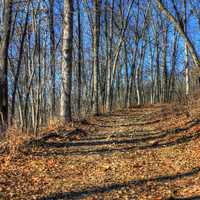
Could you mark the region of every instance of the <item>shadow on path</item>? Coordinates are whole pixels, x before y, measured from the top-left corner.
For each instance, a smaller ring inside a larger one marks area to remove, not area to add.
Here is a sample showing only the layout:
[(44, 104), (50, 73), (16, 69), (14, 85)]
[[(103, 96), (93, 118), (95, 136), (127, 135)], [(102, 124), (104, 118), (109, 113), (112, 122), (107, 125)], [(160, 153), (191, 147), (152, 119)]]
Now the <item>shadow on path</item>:
[[(147, 145), (135, 146), (124, 147), (114, 148), (108, 147), (97, 149), (87, 149), (85, 150), (83, 149), (68, 151), (61, 149), (58, 151), (49, 152), (44, 150), (40, 151), (31, 152), (28, 150), (22, 152), (28, 155), (30, 154), (34, 156), (59, 156), (57, 155), (66, 156), (76, 156), (91, 155), (100, 154), (98, 155), (105, 154), (110, 154), (116, 152), (125, 152), (132, 150), (141, 150), (152, 149), (168, 147), (185, 143), (189, 142), (194, 139), (196, 139), (200, 137), (200, 132), (199, 132), (189, 136), (184, 136), (173, 141), (164, 143), (159, 143), (161, 144), (156, 143)], [(45, 149), (48, 150), (48, 148)]]
[[(114, 190), (119, 190), (125, 187), (136, 186), (141, 186), (147, 183), (148, 182), (167, 182), (183, 178), (188, 177), (190, 177), (199, 173), (200, 171), (200, 167), (195, 167), (197, 168), (193, 168), (191, 171), (183, 173), (180, 173), (173, 175), (160, 176), (152, 178), (146, 179), (137, 179), (129, 181), (125, 183), (115, 183), (105, 186), (99, 186), (89, 187), (82, 190), (72, 191), (66, 192), (62, 192), (49, 195), (50, 196), (40, 198), (39, 200), (49, 200), (68, 199), (76, 199), (90, 196), (90, 195), (103, 193), (106, 192), (111, 192)], [(189, 198), (185, 198), (185, 200), (187, 199), (189, 200)], [(194, 197), (193, 199), (197, 198), (198, 197)]]
[[(183, 128), (179, 128), (168, 130), (168, 131), (151, 136), (152, 135), (146, 137), (136, 138), (121, 139), (119, 140), (115, 139), (103, 140), (74, 141), (58, 142), (49, 142), (48, 140), (50, 136), (46, 136), (38, 140), (31, 141), (31, 142), (25, 145), (25, 153), (31, 154), (37, 156), (65, 155), (68, 156), (94, 154), (107, 154), (112, 153), (117, 151), (120, 152), (125, 152), (129, 150), (140, 150), (160, 148), (164, 147), (168, 147), (185, 143), (189, 142), (194, 139), (200, 138), (200, 132), (190, 134), (190, 135), (179, 136), (171, 141), (167, 141), (159, 142), (159, 139), (163, 139), (169, 135), (175, 135), (183, 131), (185, 131), (197, 124), (197, 122), (194, 122), (189, 125)], [(29, 149), (33, 147), (42, 147), (44, 151), (38, 152), (29, 152)], [(51, 152), (47, 151), (52, 148), (56, 148), (58, 150)], [(62, 136), (56, 135), (52, 133), (51, 137), (66, 137)], [(65, 149), (71, 147), (79, 147), (75, 149)], [(72, 135), (77, 133), (71, 133)], [(154, 143), (150, 143), (151, 140)], [(104, 145), (110, 145), (105, 147)], [(79, 148), (83, 146), (85, 148)], [(116, 147), (120, 144), (121, 146)], [(79, 130), (80, 134), (82, 132)]]

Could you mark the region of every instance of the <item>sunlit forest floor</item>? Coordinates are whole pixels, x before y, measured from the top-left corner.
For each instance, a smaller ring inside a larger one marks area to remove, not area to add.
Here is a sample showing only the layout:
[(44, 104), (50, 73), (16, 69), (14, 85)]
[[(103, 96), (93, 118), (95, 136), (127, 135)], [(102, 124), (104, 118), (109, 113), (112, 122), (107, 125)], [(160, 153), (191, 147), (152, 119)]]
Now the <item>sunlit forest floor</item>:
[[(29, 138), (17, 147), (8, 149), (1, 152), (0, 159), (1, 168), (0, 171), (0, 199), (37, 199), (41, 200), (80, 199), (85, 199), (89, 200), (98, 199), (149, 199), (153, 200), (166, 199), (200, 199), (200, 121), (198, 117), (199, 110), (195, 110), (195, 104), (193, 110), (173, 105), (148, 105), (150, 106), (139, 107), (113, 112), (111, 116), (106, 115), (90, 118), (79, 123), (74, 123), (63, 128), (59, 127), (55, 128), (51, 127), (47, 130), (42, 132), (37, 138)], [(196, 102), (196, 109), (198, 109), (199, 102)]]

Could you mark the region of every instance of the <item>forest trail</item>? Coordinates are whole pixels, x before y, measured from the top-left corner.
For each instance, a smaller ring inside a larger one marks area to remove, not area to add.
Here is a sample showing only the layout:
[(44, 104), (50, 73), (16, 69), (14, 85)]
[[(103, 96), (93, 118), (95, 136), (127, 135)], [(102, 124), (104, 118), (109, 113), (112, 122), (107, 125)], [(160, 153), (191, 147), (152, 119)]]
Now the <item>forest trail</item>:
[(105, 115), (93, 118), (84, 122), (69, 135), (64, 131), (48, 133), (36, 140), (26, 144), (17, 159), (14, 159), (9, 167), (0, 174), (0, 193), (3, 199), (38, 199), (42, 200), (59, 199), (131, 199), (150, 199), (155, 200), (168, 199), (200, 199), (200, 121), (189, 119), (184, 113), (174, 112), (172, 108), (166, 105), (155, 105), (114, 112), (111, 116)]

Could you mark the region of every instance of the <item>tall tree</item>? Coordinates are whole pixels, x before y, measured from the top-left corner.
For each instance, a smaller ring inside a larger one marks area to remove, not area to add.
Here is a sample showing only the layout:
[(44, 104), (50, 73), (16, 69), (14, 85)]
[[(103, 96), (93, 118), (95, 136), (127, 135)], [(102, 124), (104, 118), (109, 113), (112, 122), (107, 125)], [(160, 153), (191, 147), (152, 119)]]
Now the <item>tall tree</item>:
[(50, 60), (51, 74), (51, 82), (52, 86), (51, 93), (51, 116), (55, 115), (56, 105), (56, 93), (55, 86), (56, 88), (55, 79), (55, 69), (56, 61), (55, 57), (56, 53), (55, 39), (55, 35), (54, 24), (55, 26), (54, 19), (54, 0), (49, 0), (49, 7), (50, 5), (49, 12), (49, 22), (50, 40), (50, 52), (51, 56)]
[[(186, 96), (190, 95), (189, 94), (189, 68), (188, 64), (189, 66), (188, 59), (188, 49), (186, 43), (185, 44), (185, 76), (186, 92)], [(186, 0), (184, 0), (184, 30), (187, 35), (187, 4)]]
[(106, 107), (108, 112), (111, 112), (111, 81), (112, 63), (113, 41), (113, 32), (114, 10), (114, 0), (112, 0), (111, 9), (111, 14), (109, 22), (109, 34), (108, 39), (109, 37), (109, 41), (108, 44), (109, 42), (108, 58), (107, 75), (107, 79), (106, 83), (107, 81), (106, 88), (107, 94), (106, 103)]
[(167, 101), (167, 95), (168, 87), (167, 83), (168, 85), (168, 81), (167, 64), (167, 34), (168, 28), (166, 23), (164, 21), (162, 27), (163, 27), (162, 44), (163, 45), (162, 48), (162, 101), (165, 102)]
[(156, 29), (155, 38), (155, 47), (156, 51), (155, 49), (156, 53), (155, 52), (156, 56), (156, 60), (155, 62), (156, 68), (156, 77), (155, 88), (156, 86), (155, 91), (155, 98), (158, 103), (160, 101), (161, 85), (160, 70), (160, 65), (159, 58), (160, 54), (159, 49), (159, 39), (158, 32)]
[(4, 13), (3, 24), (4, 22), (3, 29), (3, 35), (0, 41), (0, 125), (1, 127), (4, 123), (7, 124), (8, 124), (8, 52), (10, 40), (11, 27), (12, 19), (12, 9), (13, 1), (11, 0), (6, 0), (5, 3), (4, 9)]
[(72, 117), (71, 110), (71, 100), (72, 80), (72, 58), (73, 38), (73, 0), (65, 0), (64, 3), (64, 11), (63, 28), (62, 49), (62, 60), (61, 75), (62, 79), (61, 92), (60, 115), (62, 120), (67, 121), (71, 121)]
[(196, 50), (187, 33), (185, 32), (184, 27), (182, 22), (179, 17), (178, 19), (174, 17), (164, 5), (161, 0), (156, 0), (159, 10), (166, 16), (175, 27), (180, 34), (183, 38), (189, 50), (194, 63), (197, 66), (195, 67), (200, 67), (200, 61), (198, 57), (197, 51)]
[(81, 110), (81, 97), (82, 81), (81, 77), (82, 71), (82, 59), (83, 61), (82, 56), (82, 30), (81, 21), (80, 4), (80, 0), (77, 0), (76, 2), (77, 6), (78, 18), (78, 77), (77, 75), (78, 83), (78, 112), (80, 116)]
[(178, 37), (176, 32), (174, 30), (174, 34), (173, 34), (174, 36), (172, 48), (171, 57), (171, 69), (169, 81), (169, 101), (174, 100), (175, 88), (175, 75), (176, 67), (177, 51), (177, 43)]
[(27, 8), (26, 16), (25, 21), (23, 32), (22, 34), (20, 47), (18, 60), (17, 65), (17, 69), (14, 79), (14, 87), (12, 95), (11, 110), (11, 123), (12, 125), (15, 113), (15, 109), (16, 95), (18, 84), (19, 77), (21, 69), (21, 65), (23, 57), (24, 47), (24, 43), (26, 38), (28, 22), (29, 15), (29, 11), (30, 1), (28, 1)]
[(93, 41), (93, 77), (93, 86), (94, 90), (93, 99), (94, 97), (93, 106), (93, 111), (95, 115), (99, 115), (99, 94), (98, 96), (99, 90), (98, 78), (99, 76), (99, 47), (100, 29), (100, 14), (101, 0), (95, 0), (94, 3), (94, 11), (95, 15), (94, 20)]

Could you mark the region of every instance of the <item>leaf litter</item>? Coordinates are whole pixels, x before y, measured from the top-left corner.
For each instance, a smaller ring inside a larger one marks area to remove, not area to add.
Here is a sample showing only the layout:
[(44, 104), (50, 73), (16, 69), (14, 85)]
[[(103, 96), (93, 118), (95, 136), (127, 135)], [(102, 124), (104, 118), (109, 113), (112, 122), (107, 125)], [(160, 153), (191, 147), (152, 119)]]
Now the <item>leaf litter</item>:
[(200, 124), (191, 117), (186, 116), (184, 111), (177, 115), (169, 105), (156, 105), (117, 111), (110, 116), (105, 115), (98, 117), (89, 118), (87, 122), (78, 123), (70, 127), (66, 127), (61, 129), (45, 131), (37, 138), (32, 138), (22, 144), (18, 150), (17, 154), (11, 158), (9, 163), (4, 166), (8, 154), (5, 153), (0, 155), (0, 199), (14, 199), (18, 200), (25, 199), (104, 199), (153, 199), (151, 200), (191, 198), (200, 196)]

